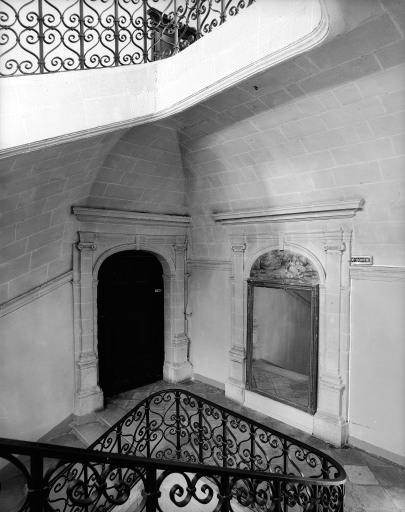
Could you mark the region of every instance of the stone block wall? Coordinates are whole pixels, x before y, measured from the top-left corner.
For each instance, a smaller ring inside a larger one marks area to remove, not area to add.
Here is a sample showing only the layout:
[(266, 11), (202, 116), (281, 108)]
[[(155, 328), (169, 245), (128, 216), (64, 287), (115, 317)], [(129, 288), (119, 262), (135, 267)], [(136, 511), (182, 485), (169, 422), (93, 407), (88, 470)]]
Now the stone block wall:
[(178, 143), (177, 131), (171, 127), (169, 123), (155, 123), (134, 128), (126, 132), (117, 142), (101, 165), (91, 189), (87, 205), (97, 207), (165, 213), (177, 213), (181, 214), (186, 212), (184, 189), (185, 183), (182, 165), (182, 159)]
[(72, 268), (72, 243), (76, 239), (75, 228), (71, 208), (73, 204), (79, 204), (87, 198), (96, 173), (117, 134), (90, 138), (67, 144), (62, 144), (36, 151), (23, 153), (0, 160), (0, 212), (0, 303), (18, 296)]
[(385, 2), (378, 17), (371, 19), (352, 31), (309, 53), (270, 69), (211, 99), (180, 117), (180, 139), (184, 157), (189, 202), (193, 219), (193, 252), (200, 257), (228, 257), (229, 253), (224, 244), (224, 233), (213, 224), (209, 216), (212, 211), (227, 211), (363, 197), (366, 201), (365, 211), (356, 218), (353, 249), (358, 253), (373, 254), (377, 263), (394, 265), (405, 263), (405, 200), (404, 171), (405, 131), (404, 98), (405, 78), (403, 24), (403, 7), (394, 2)]

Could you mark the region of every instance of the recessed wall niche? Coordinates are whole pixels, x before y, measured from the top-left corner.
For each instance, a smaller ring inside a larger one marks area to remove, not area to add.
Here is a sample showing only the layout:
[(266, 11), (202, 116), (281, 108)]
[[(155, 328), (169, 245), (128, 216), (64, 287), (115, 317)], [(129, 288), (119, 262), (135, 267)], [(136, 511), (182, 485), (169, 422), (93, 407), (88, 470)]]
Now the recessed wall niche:
[(311, 263), (306, 257), (287, 250), (273, 250), (260, 256), (253, 264), (248, 281), (247, 316), (247, 338), (246, 381), (247, 389), (313, 414), (316, 410), (317, 386), (318, 330), (319, 291), (319, 275)]

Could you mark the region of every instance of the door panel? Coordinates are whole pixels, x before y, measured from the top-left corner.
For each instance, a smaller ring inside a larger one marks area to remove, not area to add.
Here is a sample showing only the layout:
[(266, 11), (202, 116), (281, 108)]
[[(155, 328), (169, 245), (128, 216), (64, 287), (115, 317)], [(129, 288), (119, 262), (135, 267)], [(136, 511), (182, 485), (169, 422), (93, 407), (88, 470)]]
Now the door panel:
[(163, 289), (162, 268), (155, 256), (143, 251), (123, 251), (108, 258), (102, 265), (99, 272), (98, 293), (98, 340), (99, 362), (99, 384), (107, 396), (153, 382), (162, 378), (164, 353), (163, 328)]

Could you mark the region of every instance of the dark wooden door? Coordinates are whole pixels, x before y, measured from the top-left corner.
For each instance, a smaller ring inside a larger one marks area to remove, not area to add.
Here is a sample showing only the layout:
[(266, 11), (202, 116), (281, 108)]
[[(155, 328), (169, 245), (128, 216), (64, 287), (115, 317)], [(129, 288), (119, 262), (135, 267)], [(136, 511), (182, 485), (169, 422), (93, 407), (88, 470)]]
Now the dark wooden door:
[(101, 266), (98, 277), (98, 343), (99, 365), (99, 383), (106, 397), (111, 395), (162, 379), (164, 352), (164, 343), (163, 324), (164, 324), (162, 267), (156, 257), (144, 251), (124, 251), (108, 257)]

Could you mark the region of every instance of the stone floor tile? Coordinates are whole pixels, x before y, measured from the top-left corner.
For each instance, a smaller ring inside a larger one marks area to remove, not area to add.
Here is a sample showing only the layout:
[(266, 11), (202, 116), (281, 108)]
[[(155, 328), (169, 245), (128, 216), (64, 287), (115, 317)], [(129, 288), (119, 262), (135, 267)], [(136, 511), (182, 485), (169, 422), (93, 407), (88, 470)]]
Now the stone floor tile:
[(386, 489), (392, 498), (393, 501), (398, 508), (403, 509), (405, 510), (405, 489), (401, 487), (387, 487)]
[(353, 485), (352, 492), (354, 497), (367, 512), (382, 512), (383, 510), (389, 512), (397, 512), (397, 508), (392, 498), (382, 486), (357, 485)]
[(363, 460), (363, 463), (371, 468), (374, 467), (385, 466), (389, 466), (394, 463), (392, 463), (388, 460), (384, 458), (368, 453), (362, 450), (358, 449), (359, 454)]
[(76, 435), (88, 446), (94, 442), (97, 439), (108, 429), (107, 425), (101, 423), (97, 421), (98, 422), (93, 422), (85, 424), (76, 425), (73, 430)]
[(360, 452), (354, 448), (350, 447), (337, 448), (331, 447), (330, 452), (336, 460), (343, 465), (363, 465), (363, 460)]
[(379, 485), (378, 481), (370, 470), (367, 466), (349, 465), (344, 465), (344, 468), (347, 474), (348, 478), (353, 484), (364, 485)]
[(351, 484), (349, 480), (346, 484), (344, 504), (344, 512), (367, 512), (361, 504), (359, 500), (353, 493), (353, 484)]
[(71, 432), (56, 437), (47, 442), (51, 444), (74, 447), (79, 448), (85, 448), (87, 445), (81, 440), (72, 432)]
[(386, 487), (399, 487), (405, 490), (405, 468), (401, 468), (400, 466), (393, 465), (387, 466), (379, 466), (372, 469), (373, 473), (382, 485)]
[(103, 410), (96, 413), (96, 418), (106, 423), (107, 426), (110, 427), (116, 423), (125, 415), (127, 411), (121, 407), (111, 402), (107, 408)]

